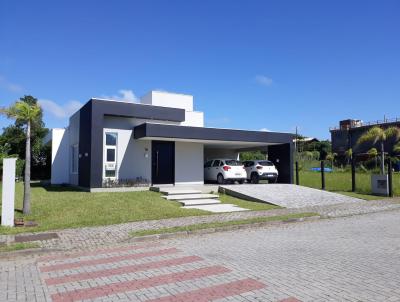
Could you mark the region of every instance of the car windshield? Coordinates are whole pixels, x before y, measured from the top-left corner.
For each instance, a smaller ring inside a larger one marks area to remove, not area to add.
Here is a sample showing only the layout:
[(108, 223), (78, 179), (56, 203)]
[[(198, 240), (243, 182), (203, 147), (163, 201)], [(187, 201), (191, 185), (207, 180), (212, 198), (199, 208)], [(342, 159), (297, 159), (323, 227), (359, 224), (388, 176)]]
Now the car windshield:
[(239, 166), (243, 165), (240, 161), (234, 160), (225, 160), (226, 165), (233, 166)]
[(258, 164), (264, 166), (273, 166), (273, 163), (270, 161), (259, 161)]

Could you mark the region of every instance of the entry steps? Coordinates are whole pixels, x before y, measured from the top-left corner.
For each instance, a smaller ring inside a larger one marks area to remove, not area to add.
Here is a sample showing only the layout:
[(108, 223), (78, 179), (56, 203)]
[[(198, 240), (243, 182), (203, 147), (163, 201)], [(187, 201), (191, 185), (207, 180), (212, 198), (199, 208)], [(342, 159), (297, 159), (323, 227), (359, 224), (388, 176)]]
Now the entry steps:
[(175, 187), (170, 188), (164, 187), (151, 187), (150, 190), (160, 192), (163, 198), (170, 201), (175, 201), (181, 203), (185, 209), (197, 209), (216, 213), (229, 212), (244, 211), (248, 209), (241, 208), (231, 204), (222, 204), (219, 199), (219, 195), (213, 194), (207, 194), (203, 193), (199, 190), (189, 189), (185, 188), (180, 189)]
[(162, 197), (168, 200), (174, 200), (178, 201), (181, 200), (200, 199), (210, 199), (215, 198), (215, 199), (219, 198), (219, 196), (214, 194), (210, 194), (198, 193), (196, 194), (179, 194), (167, 195), (163, 195)]

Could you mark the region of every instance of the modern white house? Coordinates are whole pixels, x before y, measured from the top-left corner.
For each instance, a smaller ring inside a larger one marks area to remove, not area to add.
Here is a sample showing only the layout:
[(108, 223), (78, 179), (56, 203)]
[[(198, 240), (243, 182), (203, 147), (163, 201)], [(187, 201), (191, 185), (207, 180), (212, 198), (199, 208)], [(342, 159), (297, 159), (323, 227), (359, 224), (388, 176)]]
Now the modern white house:
[(291, 183), (293, 176), (292, 159), (293, 135), (288, 133), (212, 128), (204, 127), (204, 112), (195, 111), (193, 105), (193, 96), (188, 95), (155, 91), (151, 91), (137, 103), (94, 98), (90, 99), (83, 107), (70, 117), (69, 126), (63, 129), (52, 129), (47, 139), (52, 148), (51, 184), (68, 184), (86, 188), (90, 190), (111, 186), (123, 185), (128, 186), (164, 184), (183, 185), (204, 184), (204, 162), (210, 159), (220, 157), (237, 159), (240, 151), (257, 150), (264, 150), (268, 152), (268, 158), (274, 162), (279, 172), (278, 182)]

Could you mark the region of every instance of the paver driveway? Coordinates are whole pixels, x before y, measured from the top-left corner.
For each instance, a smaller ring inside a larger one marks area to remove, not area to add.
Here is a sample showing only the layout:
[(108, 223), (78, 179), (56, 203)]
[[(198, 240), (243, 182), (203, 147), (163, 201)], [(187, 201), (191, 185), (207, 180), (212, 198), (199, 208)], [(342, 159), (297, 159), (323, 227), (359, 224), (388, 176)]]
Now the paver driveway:
[(301, 208), (315, 206), (323, 206), (346, 203), (353, 203), (362, 202), (363, 200), (347, 196), (340, 194), (308, 187), (291, 184), (244, 184), (240, 185), (228, 185), (220, 186), (219, 191), (236, 197), (275, 204), (285, 208)]
[(101, 248), (66, 255), (58, 254), (38, 258), (26, 258), (0, 262), (0, 301), (170, 301), (372, 301), (400, 301), (400, 210), (327, 220), (221, 233), (154, 242)]

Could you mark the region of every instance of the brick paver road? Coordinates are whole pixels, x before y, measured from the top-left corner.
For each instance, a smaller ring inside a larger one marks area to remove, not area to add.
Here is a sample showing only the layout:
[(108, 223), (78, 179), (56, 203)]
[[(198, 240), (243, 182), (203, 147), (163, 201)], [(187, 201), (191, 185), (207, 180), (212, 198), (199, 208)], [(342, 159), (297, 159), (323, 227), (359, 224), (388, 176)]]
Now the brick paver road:
[(28, 257), (0, 262), (0, 301), (156, 301), (160, 302), (195, 301), (333, 301), (400, 301), (400, 210), (390, 211), (357, 216), (220, 233), (154, 242), (106, 247), (64, 254), (54, 254), (40, 258)]

